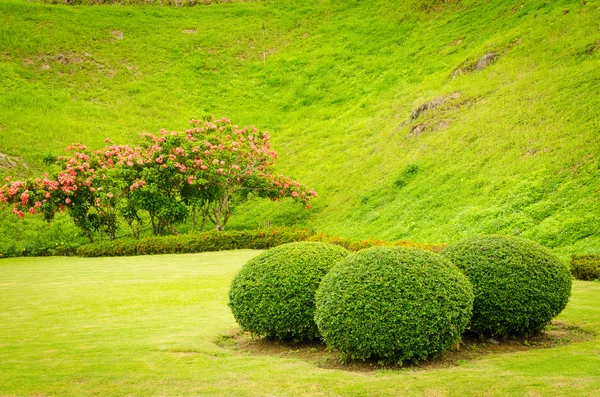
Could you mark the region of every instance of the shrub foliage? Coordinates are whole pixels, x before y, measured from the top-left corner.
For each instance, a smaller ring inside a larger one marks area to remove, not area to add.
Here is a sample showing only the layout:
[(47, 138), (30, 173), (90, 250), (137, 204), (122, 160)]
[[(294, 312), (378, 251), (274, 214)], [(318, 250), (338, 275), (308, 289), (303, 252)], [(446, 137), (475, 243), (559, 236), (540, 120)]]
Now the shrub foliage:
[(600, 255), (572, 255), (570, 263), (570, 269), (571, 273), (576, 279), (588, 281), (600, 279)]
[[(118, 256), (183, 253), (191, 253), (240, 249), (268, 249), (276, 246), (293, 242), (308, 241), (328, 243), (338, 245), (350, 251), (355, 251), (374, 246), (387, 245), (413, 247), (417, 247), (438, 252), (443, 249), (445, 245), (420, 244), (407, 241), (400, 241), (390, 242), (382, 240), (354, 240), (321, 234), (316, 234), (304, 229), (275, 228), (267, 229), (218, 232), (214, 231), (181, 235), (147, 237), (139, 240), (131, 239), (121, 239), (105, 241), (99, 241), (81, 246), (76, 249), (78, 256), (91, 257)], [(0, 245), (0, 256), (9, 256), (3, 253)]]
[(356, 359), (376, 358), (387, 361), (419, 360), (445, 350), (460, 338), (470, 318), (473, 301), (472, 287), (460, 270), (437, 254), (419, 249), (394, 247), (374, 247), (353, 254), (337, 264), (324, 278), (317, 292), (315, 320), (323, 339), (328, 346), (337, 348), (349, 358)]
[(230, 306), (235, 318), (243, 329), (257, 335), (277, 338), (310, 339), (318, 338), (318, 329), (314, 322), (314, 295), (321, 280), (334, 263), (345, 257), (348, 253), (345, 249), (331, 244), (312, 242), (297, 242), (276, 247), (254, 258), (241, 268), (233, 281), (229, 292)]
[(554, 255), (549, 250), (534, 242), (521, 238), (502, 236), (483, 236), (469, 239), (450, 246), (441, 253), (462, 270), (474, 286), (475, 298), (470, 329), (483, 334), (504, 337), (532, 335), (542, 330), (549, 321), (563, 310), (569, 299), (571, 288), (571, 278), (567, 267)]
[(192, 128), (180, 132), (161, 130), (160, 135), (144, 134), (142, 143), (135, 147), (113, 144), (94, 151), (81, 144), (73, 144), (66, 149), (73, 153), (56, 161), (61, 170), (53, 175), (21, 181), (11, 181), (0, 188), (0, 204), (6, 203), (13, 206), (12, 212), (22, 218), (28, 213), (43, 215), (46, 220), (52, 220), (57, 212), (65, 210), (84, 234), (93, 242), (95, 233), (116, 239), (120, 217), (135, 238), (139, 237), (144, 219), (149, 218), (154, 236), (172, 233), (176, 226), (192, 216), (194, 229), (200, 215), (202, 230), (207, 219), (215, 225), (216, 230), (223, 230), (236, 205), (253, 197), (260, 197), (275, 200), (290, 198), (309, 207), (308, 201), (316, 196), (316, 192), (285, 176), (274, 174), (274, 162), (277, 158), (276, 152), (271, 149), (269, 132), (261, 132), (254, 127), (239, 127), (224, 119), (190, 120)]
[(141, 240), (129, 239), (102, 241), (84, 245), (78, 248), (77, 252), (78, 256), (91, 257), (143, 255), (204, 252), (241, 249), (266, 249), (288, 243), (306, 240), (311, 234), (307, 230), (297, 229), (274, 228), (263, 230), (233, 231), (224, 231), (220, 232), (214, 231), (182, 235), (148, 237)]

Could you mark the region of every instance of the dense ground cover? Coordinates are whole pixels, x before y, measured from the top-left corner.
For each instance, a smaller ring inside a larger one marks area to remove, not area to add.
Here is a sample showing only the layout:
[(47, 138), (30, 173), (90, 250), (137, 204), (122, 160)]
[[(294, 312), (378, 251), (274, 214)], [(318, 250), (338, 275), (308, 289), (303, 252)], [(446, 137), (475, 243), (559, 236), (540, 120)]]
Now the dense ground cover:
[(236, 270), (261, 251), (234, 251), (214, 253), (113, 258), (22, 258), (0, 259), (0, 396), (40, 395), (80, 396), (93, 395), (113, 396), (122, 395), (299, 396), (387, 396), (408, 395), (451, 396), (485, 395), (489, 396), (528, 395), (560, 396), (569, 395), (594, 396), (600, 387), (600, 285), (596, 282), (575, 282), (570, 303), (558, 319), (562, 323), (596, 332), (591, 340), (553, 348), (498, 354), (441, 368), (354, 372), (341, 369), (323, 369), (293, 355), (293, 351), (286, 357), (247, 354), (219, 346), (216, 341), (238, 328), (227, 305), (227, 292)]
[[(156, 132), (161, 128), (182, 129), (190, 118), (211, 114), (272, 131), (273, 147), (280, 153), (280, 170), (314, 187), (321, 194), (312, 212), (299, 211), (294, 206), (251, 203), (230, 220), (233, 228), (248, 228), (260, 223), (301, 224), (344, 237), (364, 238), (409, 239), (421, 242), (451, 242), (474, 233), (522, 234), (566, 254), (598, 252), (600, 216), (598, 157), (600, 38), (597, 27), (600, 11), (598, 0), (581, 2), (536, 0), (516, 4), (511, 1), (407, 1), (391, 5), (389, 1), (352, 2), (283, 0), (201, 6), (190, 8), (103, 6), (52, 6), (17, 0), (4, 0), (0, 7), (0, 152), (12, 157), (4, 158), (0, 174), (32, 175), (52, 167), (45, 162), (75, 140), (98, 148), (108, 136), (113, 142), (134, 143), (142, 131)], [(32, 233), (3, 219), (2, 228), (25, 246)], [(495, 62), (479, 72), (470, 69), (485, 53), (495, 52)], [(438, 98), (437, 106), (411, 120), (411, 111)], [(63, 230), (44, 228), (43, 239), (61, 242)]]

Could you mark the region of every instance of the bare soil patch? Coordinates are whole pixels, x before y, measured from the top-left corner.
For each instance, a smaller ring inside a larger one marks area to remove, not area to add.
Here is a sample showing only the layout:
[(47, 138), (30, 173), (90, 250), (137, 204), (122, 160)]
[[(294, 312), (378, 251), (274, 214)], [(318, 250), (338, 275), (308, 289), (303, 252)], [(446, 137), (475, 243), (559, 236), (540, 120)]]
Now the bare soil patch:
[(217, 338), (214, 342), (219, 346), (242, 354), (255, 355), (265, 355), (286, 358), (294, 358), (306, 361), (318, 367), (330, 369), (337, 369), (356, 372), (368, 372), (380, 369), (402, 369), (425, 370), (456, 366), (493, 355), (519, 352), (537, 349), (546, 349), (589, 340), (596, 336), (593, 332), (555, 320), (541, 333), (533, 337), (502, 340), (497, 340), (489, 338), (481, 338), (475, 335), (466, 335), (459, 345), (450, 350), (428, 360), (401, 365), (385, 365), (374, 360), (359, 361), (357, 360), (343, 361), (337, 351), (328, 349), (326, 345), (320, 341), (296, 342), (289, 340), (282, 341), (273, 339), (252, 337), (249, 333), (238, 330), (233, 330)]
[[(28, 169), (28, 165), (19, 158), (18, 157), (10, 156), (0, 152), (0, 168), (4, 168), (4, 169), (20, 167), (27, 169)], [(0, 126), (0, 131), (4, 128)]]

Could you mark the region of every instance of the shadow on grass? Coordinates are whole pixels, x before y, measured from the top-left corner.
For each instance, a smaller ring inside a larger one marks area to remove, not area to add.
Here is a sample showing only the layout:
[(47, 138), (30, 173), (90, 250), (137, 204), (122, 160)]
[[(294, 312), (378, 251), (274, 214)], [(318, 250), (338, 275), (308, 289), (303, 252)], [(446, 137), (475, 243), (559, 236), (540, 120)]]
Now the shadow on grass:
[(310, 363), (321, 368), (343, 370), (357, 372), (368, 372), (381, 369), (402, 370), (408, 369), (415, 370), (427, 370), (461, 365), (467, 362), (484, 358), (492, 355), (526, 351), (536, 349), (544, 349), (587, 341), (595, 336), (594, 332), (559, 321), (553, 321), (546, 329), (537, 335), (527, 338), (519, 338), (503, 340), (481, 338), (475, 335), (465, 335), (460, 343), (450, 350), (429, 359), (410, 364), (398, 365), (383, 365), (376, 360), (355, 360), (345, 361), (341, 359), (339, 351), (328, 349), (324, 343), (316, 341), (295, 342), (291, 340), (282, 340), (254, 337), (249, 333), (236, 329), (218, 337), (213, 342), (219, 346), (238, 353), (252, 355), (266, 355), (287, 358), (296, 358)]

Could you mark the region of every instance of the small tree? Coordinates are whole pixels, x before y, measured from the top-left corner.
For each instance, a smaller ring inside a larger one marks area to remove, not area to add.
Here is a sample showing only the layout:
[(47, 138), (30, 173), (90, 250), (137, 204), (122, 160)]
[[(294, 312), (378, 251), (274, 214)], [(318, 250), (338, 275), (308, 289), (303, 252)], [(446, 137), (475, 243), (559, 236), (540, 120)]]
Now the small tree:
[(238, 127), (226, 119), (191, 122), (193, 128), (180, 132), (161, 131), (159, 135), (144, 134), (142, 145), (135, 147), (124, 145), (108, 145), (96, 152), (79, 143), (66, 148), (74, 154), (57, 159), (62, 170), (53, 176), (9, 183), (0, 189), (0, 202), (13, 204), (13, 213), (23, 217), (25, 212), (42, 213), (50, 221), (57, 211), (67, 210), (77, 226), (92, 240), (95, 231), (114, 239), (116, 235), (119, 215), (125, 220), (134, 236), (139, 237), (143, 219), (141, 212), (147, 213), (155, 235), (173, 232), (175, 225), (184, 221), (192, 213), (195, 227), (197, 214), (202, 216), (202, 229), (207, 219), (214, 223), (218, 231), (223, 230), (232, 213), (234, 206), (254, 196), (277, 200), (289, 197), (310, 207), (308, 201), (317, 194), (291, 178), (273, 174), (273, 165), (277, 155), (270, 147), (269, 132), (260, 133), (255, 127)]

